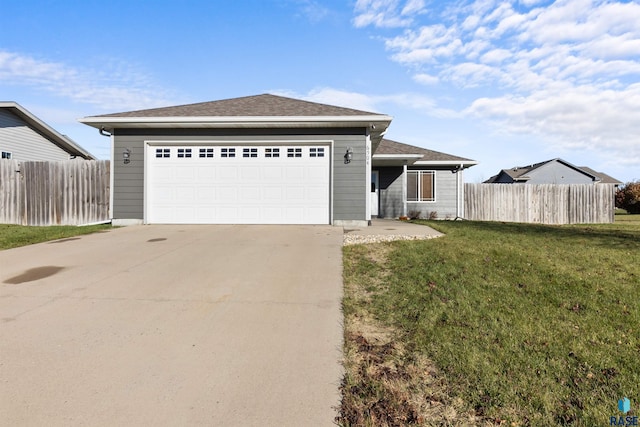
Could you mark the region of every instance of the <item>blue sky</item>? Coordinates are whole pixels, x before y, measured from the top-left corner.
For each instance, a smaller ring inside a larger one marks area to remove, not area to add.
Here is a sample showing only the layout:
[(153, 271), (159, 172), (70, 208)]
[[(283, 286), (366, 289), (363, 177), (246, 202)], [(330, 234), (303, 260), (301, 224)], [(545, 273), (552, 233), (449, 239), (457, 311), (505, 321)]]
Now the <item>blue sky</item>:
[(559, 157), (579, 166), (588, 166), (626, 182), (640, 178), (640, 3), (636, 1), (543, 0), (497, 1), (358, 0), (354, 1), (285, 0), (189, 1), (93, 1), (0, 0), (0, 101), (15, 101), (101, 158), (109, 157), (109, 141), (95, 130), (77, 122), (78, 117), (268, 93), (389, 114), (394, 117), (387, 138), (480, 161), (465, 173), (467, 182), (479, 182), (504, 169)]

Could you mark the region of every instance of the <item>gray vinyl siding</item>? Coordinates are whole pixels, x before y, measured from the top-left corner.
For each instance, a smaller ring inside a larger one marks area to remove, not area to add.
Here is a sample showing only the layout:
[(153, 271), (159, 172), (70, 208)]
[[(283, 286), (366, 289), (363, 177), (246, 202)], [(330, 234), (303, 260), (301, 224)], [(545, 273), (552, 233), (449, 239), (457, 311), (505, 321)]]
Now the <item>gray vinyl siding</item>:
[(530, 179), (526, 182), (529, 184), (593, 184), (593, 179), (585, 174), (556, 161), (553, 161), (542, 166), (528, 173)]
[(0, 151), (11, 152), (13, 160), (22, 161), (46, 161), (69, 160), (71, 155), (31, 128), (21, 119), (13, 113), (4, 109), (0, 109)]
[[(333, 203), (331, 207), (334, 220), (366, 220), (366, 197), (368, 197), (365, 152), (366, 135), (365, 129), (283, 129), (275, 130), (253, 129), (232, 130), (164, 129), (119, 129), (114, 132), (114, 154), (113, 171), (114, 175), (113, 196), (113, 219), (144, 219), (144, 155), (145, 141), (169, 141), (178, 143), (182, 141), (276, 141), (285, 144), (288, 139), (293, 143), (300, 141), (322, 140), (333, 141)], [(354, 150), (352, 163), (344, 164), (344, 156), (348, 146)], [(123, 164), (122, 152), (126, 149), (131, 150), (130, 164)]]
[[(437, 169), (425, 167), (419, 168), (410, 167), (409, 170), (435, 170), (435, 185), (436, 197), (434, 202), (407, 202), (407, 213), (414, 211), (420, 211), (422, 217), (429, 217), (431, 212), (435, 212), (438, 219), (456, 218), (456, 207), (457, 193), (456, 174), (447, 169)], [(403, 167), (375, 167), (374, 165), (373, 170), (379, 170), (379, 217), (384, 218), (397, 218), (403, 214), (403, 200), (402, 196), (403, 174)]]

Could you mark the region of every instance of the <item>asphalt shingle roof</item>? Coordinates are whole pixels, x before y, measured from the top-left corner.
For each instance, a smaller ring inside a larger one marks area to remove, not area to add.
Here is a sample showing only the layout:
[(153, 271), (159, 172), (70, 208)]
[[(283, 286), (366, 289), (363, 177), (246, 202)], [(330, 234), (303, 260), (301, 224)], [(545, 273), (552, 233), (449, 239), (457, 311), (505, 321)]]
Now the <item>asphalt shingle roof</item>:
[(580, 169), (592, 175), (596, 176), (600, 178), (600, 182), (606, 184), (615, 184), (619, 185), (623, 183), (622, 182), (604, 173), (596, 171), (588, 167), (584, 166), (580, 166)]
[(275, 117), (284, 116), (289, 117), (320, 116), (351, 116), (378, 115), (382, 114), (341, 107), (306, 101), (268, 94), (263, 94), (252, 96), (242, 97), (223, 100), (176, 106), (133, 111), (102, 115), (97, 117), (222, 117)]
[(374, 154), (421, 154), (424, 156), (417, 161), (473, 161), (473, 160), (452, 155), (436, 151), (426, 149), (414, 146), (383, 138)]

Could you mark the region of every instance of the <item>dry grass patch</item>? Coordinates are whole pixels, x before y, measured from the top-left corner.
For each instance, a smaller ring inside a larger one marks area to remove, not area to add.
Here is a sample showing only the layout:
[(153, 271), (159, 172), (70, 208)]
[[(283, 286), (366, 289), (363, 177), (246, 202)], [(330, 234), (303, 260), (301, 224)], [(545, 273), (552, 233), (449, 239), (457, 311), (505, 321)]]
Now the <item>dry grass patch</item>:
[(365, 307), (370, 304), (373, 296), (388, 290), (386, 279), (386, 257), (391, 250), (389, 244), (379, 244), (372, 246), (357, 246), (350, 250), (361, 255), (357, 264), (349, 263), (345, 266), (345, 274), (350, 279), (346, 281), (345, 298), (345, 342), (344, 355), (345, 376), (341, 385), (342, 397), (339, 415), (336, 420), (341, 426), (403, 426), (407, 425), (440, 426), (456, 426), (477, 425), (477, 420), (460, 399), (451, 399), (447, 392), (446, 381), (432, 362), (426, 357), (407, 351), (400, 331), (376, 321)]

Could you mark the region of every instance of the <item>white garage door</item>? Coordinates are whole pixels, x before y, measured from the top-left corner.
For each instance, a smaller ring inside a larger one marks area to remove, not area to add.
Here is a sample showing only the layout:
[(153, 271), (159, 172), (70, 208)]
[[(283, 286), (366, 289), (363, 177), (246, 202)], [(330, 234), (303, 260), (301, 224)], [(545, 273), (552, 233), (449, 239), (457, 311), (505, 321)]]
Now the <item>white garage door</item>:
[(161, 146), (148, 144), (147, 148), (146, 205), (146, 222), (152, 223), (195, 224), (330, 224), (330, 154), (328, 145), (316, 145), (258, 146), (254, 145), (236, 146), (203, 145), (193, 146)]

